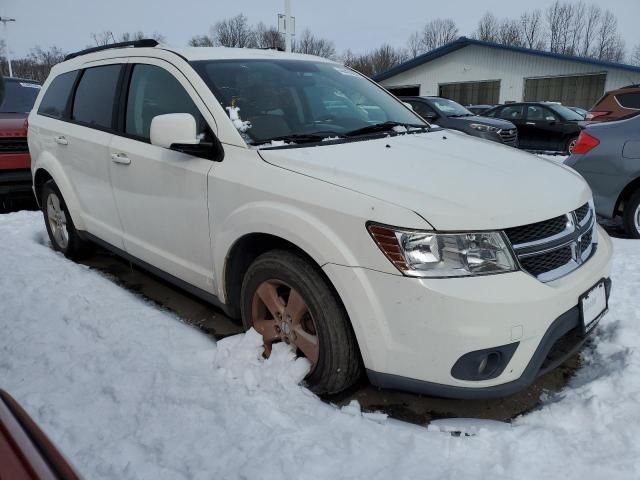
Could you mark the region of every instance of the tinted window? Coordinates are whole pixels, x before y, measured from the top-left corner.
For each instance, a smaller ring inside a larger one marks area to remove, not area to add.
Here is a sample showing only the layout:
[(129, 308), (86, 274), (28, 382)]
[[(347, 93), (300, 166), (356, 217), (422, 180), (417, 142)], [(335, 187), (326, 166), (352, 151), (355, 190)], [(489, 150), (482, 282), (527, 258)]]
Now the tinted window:
[(640, 92), (634, 92), (630, 93), (626, 93), (615, 95), (618, 101), (623, 107), (633, 109), (640, 109)]
[(189, 113), (195, 117), (199, 133), (203, 133), (206, 129), (206, 123), (193, 101), (175, 77), (165, 70), (157, 66), (138, 64), (133, 69), (129, 90), (127, 104), (125, 129), (126, 133), (149, 140), (151, 122), (154, 116), (171, 113)]
[(62, 74), (53, 79), (51, 83), (45, 92), (42, 100), (39, 106), (38, 113), (56, 118), (63, 118), (73, 86), (79, 72), (73, 71)]
[(584, 120), (582, 116), (573, 110), (569, 108), (559, 104), (552, 104), (548, 107), (559, 116), (565, 120), (579, 121)]
[(426, 118), (430, 116), (436, 116), (435, 111), (433, 111), (430, 107), (425, 104), (421, 102), (409, 102), (412, 106), (415, 112), (417, 113), (424, 118)]
[(38, 83), (15, 80), (6, 81), (6, 94), (4, 100), (0, 105), (0, 113), (26, 113), (31, 111), (41, 87)]
[(527, 120), (538, 121), (553, 121), (557, 120), (556, 116), (552, 112), (546, 108), (536, 105), (528, 105), (527, 108)]
[(498, 116), (503, 119), (512, 120), (523, 119), (523, 111), (524, 109), (522, 105), (518, 105), (516, 106), (507, 106), (503, 108), (499, 111)]
[(121, 69), (121, 65), (109, 65), (105, 66), (95, 67), (85, 70), (79, 83), (76, 91), (73, 108), (72, 119), (93, 126), (108, 128), (112, 128), (114, 102), (119, 74)]

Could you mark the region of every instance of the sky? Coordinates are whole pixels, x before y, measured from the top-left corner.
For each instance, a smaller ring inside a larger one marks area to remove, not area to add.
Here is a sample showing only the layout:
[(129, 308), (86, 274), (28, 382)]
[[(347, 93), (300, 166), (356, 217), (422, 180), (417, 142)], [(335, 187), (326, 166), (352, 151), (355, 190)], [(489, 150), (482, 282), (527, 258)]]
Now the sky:
[[(0, 17), (16, 18), (16, 22), (0, 33), (1, 38), (7, 38), (13, 56), (24, 56), (36, 45), (46, 48), (55, 45), (68, 52), (85, 48), (91, 44), (90, 33), (110, 30), (117, 34), (127, 31), (159, 32), (164, 35), (168, 44), (175, 47), (184, 46), (193, 35), (206, 33), (217, 20), (244, 13), (252, 23), (262, 22), (275, 25), (278, 13), (284, 12), (284, 0), (105, 0), (0, 0)], [(531, 3), (522, 1), (474, 0), (406, 0), (394, 3), (402, 7), (393, 9), (394, 2), (374, 0), (291, 0), (293, 14), (296, 18), (296, 26), (298, 33), (308, 27), (317, 35), (334, 40), (338, 53), (348, 48), (355, 52), (365, 52), (385, 43), (405, 47), (408, 36), (433, 18), (452, 18), (458, 25), (461, 35), (470, 35), (475, 29), (479, 18), (488, 10), (499, 17), (520, 15)], [(640, 0), (607, 0), (605, 5), (618, 17), (619, 29), (629, 49), (640, 43), (640, 30), (636, 27), (640, 13)], [(546, 8), (554, 0), (538, 0), (532, 4), (537, 8)]]

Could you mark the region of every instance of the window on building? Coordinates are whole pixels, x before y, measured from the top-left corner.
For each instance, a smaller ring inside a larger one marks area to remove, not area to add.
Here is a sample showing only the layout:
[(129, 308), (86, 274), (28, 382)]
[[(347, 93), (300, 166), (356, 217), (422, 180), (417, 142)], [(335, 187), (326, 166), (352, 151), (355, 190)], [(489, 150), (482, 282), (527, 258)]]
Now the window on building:
[(524, 101), (530, 102), (545, 101), (561, 102), (564, 105), (580, 107), (588, 109), (603, 95), (606, 78), (606, 73), (600, 74), (549, 77), (541, 78), (531, 78), (525, 79)]
[(486, 81), (439, 84), (439, 96), (453, 100), (463, 105), (489, 104), (490, 105), (499, 103), (500, 85), (500, 80)]

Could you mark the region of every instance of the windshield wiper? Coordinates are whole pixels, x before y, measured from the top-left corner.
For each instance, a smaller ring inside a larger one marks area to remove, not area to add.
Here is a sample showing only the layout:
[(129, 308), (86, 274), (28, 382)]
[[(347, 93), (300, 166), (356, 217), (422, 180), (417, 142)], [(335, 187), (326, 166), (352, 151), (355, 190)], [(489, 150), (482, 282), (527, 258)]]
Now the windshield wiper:
[(411, 124), (392, 121), (386, 121), (386, 122), (369, 125), (355, 130), (349, 131), (343, 135), (348, 137), (380, 132), (391, 131), (395, 127), (404, 127), (408, 129), (412, 128), (423, 129), (427, 129), (430, 127), (425, 124)]
[(327, 138), (341, 136), (337, 133), (332, 131), (327, 131), (323, 132), (317, 132), (302, 134), (293, 134), (274, 137), (255, 141), (254, 143), (258, 145), (267, 144), (276, 141), (280, 141), (298, 143), (308, 143), (319, 142)]

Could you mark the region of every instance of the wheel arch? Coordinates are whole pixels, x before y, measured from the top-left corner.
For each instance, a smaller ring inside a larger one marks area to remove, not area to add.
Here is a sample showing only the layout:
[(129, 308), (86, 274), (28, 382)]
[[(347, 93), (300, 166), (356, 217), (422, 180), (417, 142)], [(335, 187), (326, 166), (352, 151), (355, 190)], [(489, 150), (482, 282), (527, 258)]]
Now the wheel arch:
[(79, 230), (85, 230), (85, 226), (81, 214), (80, 205), (74, 190), (67, 176), (58, 161), (50, 155), (43, 153), (34, 164), (33, 177), (33, 185), (34, 191), (38, 205), (40, 205), (42, 189), (43, 185), (49, 180), (53, 180), (56, 184), (62, 195), (67, 208), (75, 226)]
[(625, 203), (631, 196), (635, 192), (640, 190), (640, 175), (627, 184), (624, 188), (620, 193), (615, 203), (613, 212), (613, 216), (620, 214), (622, 212), (622, 208)]

